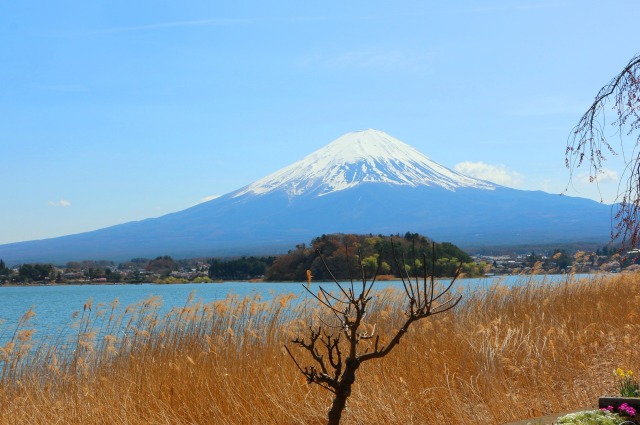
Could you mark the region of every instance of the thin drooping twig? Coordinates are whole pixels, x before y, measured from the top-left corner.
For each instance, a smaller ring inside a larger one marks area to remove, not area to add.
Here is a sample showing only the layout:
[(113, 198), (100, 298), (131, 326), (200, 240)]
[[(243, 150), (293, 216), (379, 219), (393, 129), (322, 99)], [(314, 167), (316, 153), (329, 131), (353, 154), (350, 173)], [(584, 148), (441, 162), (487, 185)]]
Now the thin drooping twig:
[[(624, 156), (623, 160), (625, 164), (617, 199), (612, 212), (614, 223), (611, 234), (613, 240), (619, 239), (623, 246), (636, 246), (640, 240), (640, 151), (640, 68), (640, 53), (635, 55), (623, 69), (607, 84), (600, 89), (592, 103), (573, 129), (569, 138), (565, 153), (565, 163), (570, 172), (570, 185), (573, 171), (584, 164), (588, 164), (589, 181), (598, 185), (598, 178), (605, 172), (604, 163), (609, 155), (614, 156), (621, 152), (625, 154), (623, 138), (638, 132), (635, 142), (630, 143), (631, 148), (630, 157)], [(620, 149), (613, 145), (606, 133), (607, 123), (605, 106), (612, 100), (615, 118), (611, 123), (620, 139)]]

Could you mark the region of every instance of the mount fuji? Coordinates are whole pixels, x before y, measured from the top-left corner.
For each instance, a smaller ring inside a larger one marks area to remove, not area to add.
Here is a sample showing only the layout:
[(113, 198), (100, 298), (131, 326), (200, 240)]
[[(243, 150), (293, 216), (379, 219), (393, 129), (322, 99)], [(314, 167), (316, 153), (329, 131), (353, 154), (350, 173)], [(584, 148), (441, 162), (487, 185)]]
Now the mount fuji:
[(122, 224), (89, 232), (49, 239), (0, 245), (0, 258), (10, 264), (41, 261), (54, 262), (89, 259), (127, 260), (136, 257), (172, 256), (176, 258), (278, 253), (325, 233), (353, 233), (394, 234), (408, 231), (421, 233), (439, 241), (449, 241), (462, 246), (577, 242), (585, 241), (606, 243), (609, 239), (612, 207), (591, 200), (509, 188), (461, 174), (436, 163), (409, 145), (381, 131), (367, 130), (346, 134), (308, 156), (245, 187), (188, 209), (156, 218)]
[(302, 196), (322, 196), (370, 183), (382, 183), (389, 186), (428, 187), (438, 187), (453, 191), (460, 188), (494, 189), (497, 185), (466, 176), (446, 168), (434, 162), (412, 147), (380, 131), (367, 130), (359, 132), (348, 133), (299, 161), (249, 185), (232, 194), (237, 197), (247, 194), (261, 195), (278, 191), (285, 191), (291, 199)]

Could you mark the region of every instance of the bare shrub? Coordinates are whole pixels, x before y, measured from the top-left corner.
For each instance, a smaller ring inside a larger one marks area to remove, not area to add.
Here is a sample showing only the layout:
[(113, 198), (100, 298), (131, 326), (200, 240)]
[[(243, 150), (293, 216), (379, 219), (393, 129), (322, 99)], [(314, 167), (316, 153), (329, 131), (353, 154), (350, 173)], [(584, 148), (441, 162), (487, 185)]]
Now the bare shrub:
[[(413, 280), (408, 274), (401, 276), (406, 298), (405, 319), (399, 328), (385, 342), (376, 333), (376, 326), (366, 322), (368, 306), (372, 299), (372, 291), (382, 260), (378, 257), (378, 267), (371, 280), (367, 279), (368, 274), (362, 261), (362, 255), (357, 255), (361, 280), (358, 286), (351, 277), (349, 286), (339, 282), (324, 263), (339, 291), (335, 294), (322, 287), (316, 295), (308, 285), (304, 287), (329, 314), (328, 321), (323, 321), (318, 325), (310, 325), (307, 337), (298, 336), (290, 342), (302, 348), (311, 359), (310, 365), (303, 367), (286, 345), (285, 348), (308, 383), (314, 383), (333, 393), (333, 401), (328, 414), (328, 425), (338, 425), (356, 378), (356, 372), (364, 362), (385, 357), (395, 348), (414, 322), (451, 310), (460, 302), (462, 296), (451, 296), (450, 290), (461, 270), (461, 264), (449, 285), (443, 288), (436, 284), (433, 274), (428, 278), (426, 254), (423, 259), (423, 272), (422, 283), (416, 276)], [(400, 262), (394, 248), (394, 259), (399, 270), (407, 270), (404, 259)], [(345, 257), (349, 259), (348, 249), (345, 244)], [(432, 260), (432, 270), (435, 269), (435, 260)], [(312, 277), (308, 271), (308, 284)]]

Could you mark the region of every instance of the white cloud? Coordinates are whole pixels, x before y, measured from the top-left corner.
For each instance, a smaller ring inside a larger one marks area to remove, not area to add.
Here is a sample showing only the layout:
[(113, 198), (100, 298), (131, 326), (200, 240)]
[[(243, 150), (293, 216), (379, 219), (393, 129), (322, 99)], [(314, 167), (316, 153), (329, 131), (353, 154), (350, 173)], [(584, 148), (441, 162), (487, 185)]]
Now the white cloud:
[(70, 207), (71, 205), (71, 203), (69, 201), (62, 199), (58, 201), (49, 201), (48, 204), (49, 206), (56, 207), (64, 207), (62, 208)]
[(597, 173), (596, 179), (591, 179), (588, 173), (582, 173), (578, 175), (578, 180), (582, 183), (586, 184), (593, 183), (609, 183), (611, 182), (618, 183), (620, 178), (617, 171), (603, 168)]
[(473, 177), (493, 182), (502, 185), (512, 187), (519, 187), (522, 183), (523, 177), (520, 173), (509, 170), (505, 165), (495, 165), (487, 164), (481, 161), (477, 162), (465, 161), (455, 165), (455, 170), (463, 174)]

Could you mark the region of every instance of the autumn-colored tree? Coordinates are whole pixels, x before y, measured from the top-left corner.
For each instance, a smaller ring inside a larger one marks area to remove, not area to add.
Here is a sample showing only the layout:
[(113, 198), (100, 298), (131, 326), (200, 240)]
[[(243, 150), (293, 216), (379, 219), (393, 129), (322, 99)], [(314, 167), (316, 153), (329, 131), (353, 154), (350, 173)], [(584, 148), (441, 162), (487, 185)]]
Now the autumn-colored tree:
[(175, 261), (169, 256), (160, 256), (148, 262), (145, 268), (147, 271), (158, 274), (163, 276), (167, 276), (173, 271), (177, 269)]
[[(388, 259), (381, 263), (380, 273), (386, 275), (390, 274), (398, 276), (406, 272), (423, 277), (422, 257), (425, 253), (428, 259), (435, 255), (436, 262), (427, 264), (428, 275), (434, 272), (436, 277), (452, 276), (460, 262), (464, 263), (463, 271), (467, 277), (481, 276), (485, 270), (476, 264), (469, 255), (456, 246), (448, 242), (436, 243), (421, 235), (407, 232), (404, 236), (395, 236), (395, 247), (399, 258), (406, 257), (401, 270), (389, 259), (393, 257), (390, 240), (382, 236), (347, 234), (326, 234), (312, 240), (310, 248), (301, 244), (286, 254), (279, 256), (265, 272), (265, 279), (271, 281), (290, 280), (305, 281), (306, 271), (310, 269), (316, 280), (329, 281), (335, 277), (340, 280), (349, 279), (350, 274), (347, 260), (343, 247), (347, 247), (353, 253), (358, 253), (354, 261), (359, 261), (360, 255), (369, 273), (367, 278), (371, 279), (378, 258)], [(322, 260), (317, 256), (315, 252), (320, 252)], [(331, 269), (331, 275), (326, 271)]]

